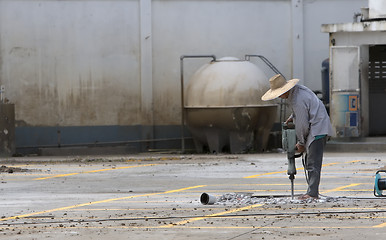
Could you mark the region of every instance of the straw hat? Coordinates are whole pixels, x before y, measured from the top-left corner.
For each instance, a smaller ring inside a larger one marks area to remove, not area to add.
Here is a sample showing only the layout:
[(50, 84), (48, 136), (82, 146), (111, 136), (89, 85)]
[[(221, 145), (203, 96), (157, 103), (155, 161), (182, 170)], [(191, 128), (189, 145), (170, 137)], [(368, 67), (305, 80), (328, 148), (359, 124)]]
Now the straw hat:
[(292, 79), (288, 81), (286, 81), (282, 75), (278, 74), (269, 79), (270, 84), (270, 88), (261, 98), (263, 101), (272, 100), (276, 98), (285, 93), (294, 87), (299, 81), (299, 79)]

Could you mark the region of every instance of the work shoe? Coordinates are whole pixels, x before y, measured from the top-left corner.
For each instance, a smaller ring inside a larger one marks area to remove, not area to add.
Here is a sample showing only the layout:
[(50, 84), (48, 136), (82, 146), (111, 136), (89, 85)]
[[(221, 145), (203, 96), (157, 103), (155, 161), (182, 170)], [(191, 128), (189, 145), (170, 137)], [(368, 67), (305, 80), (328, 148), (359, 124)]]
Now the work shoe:
[(314, 199), (312, 200), (317, 199), (318, 199), (318, 197), (314, 197), (307, 194), (303, 194), (305, 195), (301, 195), (298, 199), (299, 200), (303, 200)]

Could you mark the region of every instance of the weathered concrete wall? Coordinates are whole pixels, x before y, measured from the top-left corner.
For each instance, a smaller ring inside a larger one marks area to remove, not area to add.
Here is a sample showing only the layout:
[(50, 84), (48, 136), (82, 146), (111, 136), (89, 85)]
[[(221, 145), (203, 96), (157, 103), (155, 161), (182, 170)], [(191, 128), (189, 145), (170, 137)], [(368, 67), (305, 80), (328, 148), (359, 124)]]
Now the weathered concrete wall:
[(16, 117), (18, 125), (39, 126), (79, 126), (102, 125), (127, 125), (140, 124), (139, 112), (140, 108), (140, 84), (139, 63), (140, 55), (139, 46), (138, 1), (0, 1), (1, 51), (1, 67), (0, 71), (1, 83), (5, 85), (7, 98), (16, 104)]
[[(6, 86), (6, 97), (16, 104), (16, 117), (20, 140), (25, 135), (34, 135), (39, 143), (49, 144), (56, 136), (56, 127), (74, 127), (73, 132), (80, 132), (79, 127), (102, 126), (143, 126), (139, 135), (137, 130), (131, 135), (132, 130), (123, 131), (129, 139), (144, 138), (161, 138), (171, 133), (170, 129), (160, 129), (153, 126), (178, 126), (181, 117), (180, 102), (180, 74), (179, 57), (184, 54), (214, 54), (218, 57), (231, 56), (241, 58), (246, 54), (260, 54), (266, 56), (287, 78), (300, 77), (305, 84), (315, 90), (321, 89), (320, 65), (323, 60), (328, 57), (328, 34), (320, 33), (321, 23), (349, 22), (360, 7), (367, 6), (367, 0), (173, 0), (0, 0), (0, 83)], [(208, 60), (187, 60), (185, 70), (186, 82), (193, 72)], [(99, 130), (100, 134), (84, 137), (82, 141), (103, 141), (106, 130)], [(251, 60), (263, 68), (267, 75), (274, 74), (258, 60)], [(70, 134), (68, 138), (69, 143), (75, 141), (76, 135)], [(20, 144), (36, 144), (32, 137), (29, 142)], [(89, 128), (84, 128), (84, 136), (88, 136)], [(44, 126), (45, 137), (40, 131)], [(114, 140), (114, 136), (109, 136), (108, 140)], [(31, 134), (31, 127), (36, 130)]]

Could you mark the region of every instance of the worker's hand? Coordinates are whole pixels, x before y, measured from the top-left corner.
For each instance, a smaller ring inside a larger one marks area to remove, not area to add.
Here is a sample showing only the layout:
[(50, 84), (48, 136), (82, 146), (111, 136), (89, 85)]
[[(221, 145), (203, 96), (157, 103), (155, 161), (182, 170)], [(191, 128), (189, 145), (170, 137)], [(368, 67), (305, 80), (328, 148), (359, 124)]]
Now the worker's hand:
[(293, 117), (289, 117), (285, 122), (285, 124), (288, 124), (289, 122), (293, 122)]
[(296, 145), (297, 152), (302, 153), (306, 150), (305, 149), (304, 145), (302, 145), (298, 143)]

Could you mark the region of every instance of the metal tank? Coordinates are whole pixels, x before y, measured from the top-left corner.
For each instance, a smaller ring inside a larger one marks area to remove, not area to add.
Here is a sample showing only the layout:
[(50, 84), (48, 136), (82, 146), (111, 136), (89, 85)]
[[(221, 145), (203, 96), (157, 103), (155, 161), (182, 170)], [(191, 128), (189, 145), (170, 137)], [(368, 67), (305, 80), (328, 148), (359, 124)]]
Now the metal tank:
[(258, 151), (262, 151), (266, 148), (271, 128), (276, 118), (277, 110), (277, 105), (268, 103), (261, 100), (261, 96), (269, 89), (269, 78), (254, 64), (247, 60), (242, 60), (231, 57), (225, 57), (206, 64), (197, 70), (191, 78), (185, 91), (184, 107), (186, 123), (193, 137), (197, 152), (202, 152), (204, 147), (208, 147), (210, 152), (220, 153), (218, 152), (229, 151), (232, 153), (242, 153), (252, 149)]

